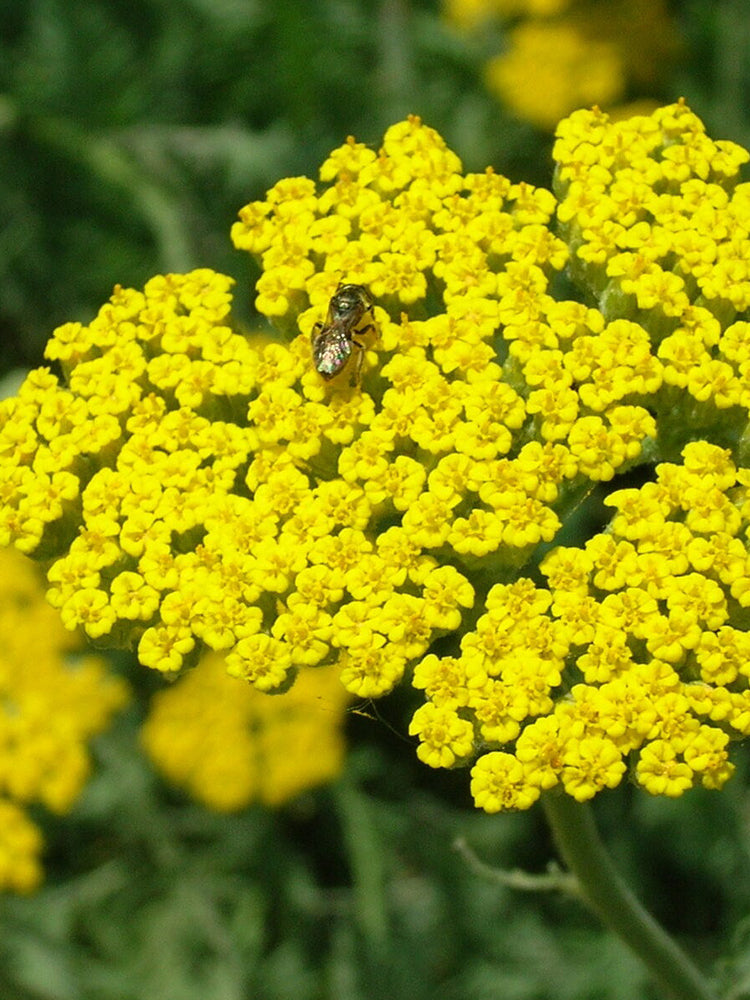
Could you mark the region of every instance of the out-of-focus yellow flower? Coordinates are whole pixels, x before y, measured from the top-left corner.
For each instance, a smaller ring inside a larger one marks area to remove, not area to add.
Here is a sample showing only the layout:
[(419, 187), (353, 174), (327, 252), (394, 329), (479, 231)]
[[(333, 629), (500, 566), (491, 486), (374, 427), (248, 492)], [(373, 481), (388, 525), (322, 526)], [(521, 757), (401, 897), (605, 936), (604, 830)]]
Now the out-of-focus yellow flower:
[(567, 9), (573, 0), (444, 0), (444, 11), (449, 21), (464, 28), (474, 28), (496, 17), (510, 18), (519, 16), (540, 17), (555, 15)]
[(604, 39), (592, 39), (585, 36), (571, 23), (529, 21), (512, 28), (508, 35), (508, 51), (491, 59), (486, 66), (487, 87), (519, 116), (542, 128), (550, 128), (573, 108), (596, 103), (606, 107), (614, 103), (624, 92), (626, 80), (624, 64), (617, 43)]
[(611, 112), (616, 119), (645, 110), (631, 104), (627, 112), (618, 107), (629, 89), (647, 101), (678, 50), (676, 30), (664, 0), (646, 0), (635, 5), (625, 0), (460, 0), (445, 0), (444, 9), (448, 20), (462, 29), (486, 30), (487, 22), (497, 21), (503, 32), (504, 49), (490, 59), (484, 69), (488, 88), (513, 113), (543, 129), (552, 129), (560, 118), (581, 106), (596, 104)]
[(280, 806), (302, 792), (336, 778), (343, 766), (345, 751), (342, 729), (348, 704), (353, 700), (340, 683), (339, 670), (331, 666), (303, 673), (296, 684), (284, 695), (269, 696), (229, 676), (223, 658), (217, 654), (209, 654), (191, 671), (169, 688), (157, 694), (142, 730), (142, 742), (158, 769), (171, 781), (185, 788), (192, 796), (210, 808), (221, 811), (237, 810), (256, 802), (272, 807)]
[(0, 655), (0, 889), (28, 893), (42, 882), (42, 834), (25, 809), (37, 803), (58, 814), (71, 810), (90, 773), (90, 760), (86, 745), (89, 739), (106, 728), (113, 713), (123, 705), (127, 696), (122, 680), (107, 674), (104, 660), (82, 653), (80, 640), (64, 630), (57, 615), (44, 600), (43, 580), (33, 562), (11, 550), (0, 550), (0, 634), (4, 638)]

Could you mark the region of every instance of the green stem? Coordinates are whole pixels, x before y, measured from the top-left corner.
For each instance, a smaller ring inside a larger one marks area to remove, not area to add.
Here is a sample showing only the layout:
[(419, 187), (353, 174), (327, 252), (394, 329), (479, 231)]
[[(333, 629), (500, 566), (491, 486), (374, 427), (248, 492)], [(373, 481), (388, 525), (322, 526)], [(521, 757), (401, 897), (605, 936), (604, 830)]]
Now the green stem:
[(616, 870), (597, 830), (590, 807), (562, 794), (543, 795), (542, 802), (561, 858), (577, 879), (582, 897), (592, 911), (638, 955), (650, 971), (666, 996), (678, 1000), (715, 1000), (716, 994), (687, 956), (643, 907), (626, 885)]

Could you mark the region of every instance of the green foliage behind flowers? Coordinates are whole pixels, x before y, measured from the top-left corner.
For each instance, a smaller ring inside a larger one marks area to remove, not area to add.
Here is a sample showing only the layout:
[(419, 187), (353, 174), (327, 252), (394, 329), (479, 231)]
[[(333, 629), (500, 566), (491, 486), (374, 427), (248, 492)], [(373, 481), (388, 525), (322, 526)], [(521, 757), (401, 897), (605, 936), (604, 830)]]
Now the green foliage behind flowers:
[[(525, 808), (556, 785), (580, 802), (632, 775), (648, 792), (676, 796), (697, 782), (720, 788), (731, 774), (730, 742), (750, 732), (746, 629), (750, 574), (746, 545), (748, 472), (743, 465), (748, 406), (747, 195), (738, 173), (749, 154), (735, 144), (712, 141), (686, 105), (680, 104), (615, 124), (600, 112), (578, 112), (558, 127), (556, 195), (493, 173), (466, 173), (439, 135), (415, 117), (389, 128), (378, 153), (350, 139), (321, 166), (321, 181), (288, 178), (242, 210), (232, 239), (262, 261), (256, 306), (291, 336), (289, 341), (254, 346), (231, 322), (229, 279), (209, 270), (153, 278), (142, 292), (119, 289), (90, 325), (65, 324), (49, 343), (46, 354), (64, 368), (64, 384), (45, 370), (35, 371), (3, 409), (3, 540), (47, 561), (51, 600), (70, 629), (81, 625), (99, 644), (136, 645), (143, 664), (173, 674), (205, 646), (225, 653), (229, 672), (266, 691), (285, 690), (298, 674), (335, 662), (345, 688), (358, 697), (377, 698), (405, 683), (425, 693), (410, 725), (422, 760), (433, 768), (471, 765), (474, 802), (487, 811)], [(360, 387), (344, 377), (324, 383), (310, 362), (310, 335), (341, 280), (366, 284), (374, 297), (378, 340), (366, 355)], [(652, 468), (653, 482), (607, 494), (616, 513), (609, 528), (579, 548), (549, 549), (586, 492), (639, 465)]]
[[(543, 868), (547, 855), (538, 817), (529, 812), (498, 819), (441, 802), (412, 781), (417, 767), (400, 744), (394, 753), (369, 745), (349, 755), (345, 776), (333, 785), (276, 811), (253, 806), (238, 815), (218, 815), (168, 791), (149, 773), (126, 725), (119, 725), (98, 739), (97, 771), (76, 811), (52, 835), (56, 876), (31, 897), (0, 895), (0, 982), (6, 996), (67, 1000), (199, 1000), (263, 998), (267, 1000), (341, 1000), (342, 994), (365, 1000), (460, 998), (539, 1000), (643, 1000), (651, 995), (639, 964), (620, 943), (582, 916), (576, 903), (513, 892), (468, 876), (464, 860), (450, 848), (459, 833), (492, 859)], [(666, 821), (673, 856), (689, 862), (684, 837), (689, 831), (703, 846), (711, 840), (700, 824)], [(708, 876), (696, 879), (696, 929), (703, 930), (707, 901), (716, 902)], [(724, 826), (731, 822), (732, 788), (711, 803)], [(638, 854), (650, 843), (648, 822), (642, 823)], [(732, 880), (728, 891), (742, 903), (739, 880)], [(741, 853), (738, 839), (727, 858), (736, 863)], [(368, 731), (379, 727), (360, 719)]]
[[(441, 107), (463, 128), (462, 107), (476, 103), (476, 94), (462, 92), (471, 74), (470, 53), (448, 42), (436, 4), (419, 2), (404, 25), (397, 5), (388, 10), (367, 0), (276, 0), (272, 3), (229, 0), (140, 0), (125, 4), (86, 0), (35, 0), (27, 4), (5, 3), (0, 10), (0, 198), (4, 220), (0, 254), (0, 327), (4, 344), (0, 365), (37, 363), (50, 328), (70, 316), (90, 318), (116, 282), (141, 285), (154, 273), (187, 270), (206, 258), (223, 271), (235, 266), (224, 232), (242, 199), (261, 192), (283, 173), (307, 170), (349, 131), (374, 140), (386, 124), (413, 109), (414, 93), (421, 88), (420, 111), (442, 118)], [(495, 113), (487, 97), (483, 115)]]

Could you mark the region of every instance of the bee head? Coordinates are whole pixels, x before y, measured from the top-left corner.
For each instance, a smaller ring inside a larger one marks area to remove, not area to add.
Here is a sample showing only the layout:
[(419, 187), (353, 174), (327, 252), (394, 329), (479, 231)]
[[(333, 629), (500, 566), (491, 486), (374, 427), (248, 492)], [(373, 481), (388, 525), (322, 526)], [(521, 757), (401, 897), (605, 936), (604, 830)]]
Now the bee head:
[(330, 313), (333, 320), (356, 324), (363, 315), (372, 308), (373, 300), (365, 287), (357, 284), (342, 284), (330, 301)]

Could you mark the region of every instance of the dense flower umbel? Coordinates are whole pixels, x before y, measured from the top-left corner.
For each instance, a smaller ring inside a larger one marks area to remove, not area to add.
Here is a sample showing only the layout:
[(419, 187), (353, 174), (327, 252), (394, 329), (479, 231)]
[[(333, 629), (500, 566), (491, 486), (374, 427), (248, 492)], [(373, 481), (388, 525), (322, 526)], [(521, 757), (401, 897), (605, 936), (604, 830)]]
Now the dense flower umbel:
[(27, 813), (27, 806), (38, 803), (59, 814), (70, 810), (80, 793), (91, 769), (86, 742), (106, 727), (114, 711), (121, 707), (127, 697), (122, 681), (106, 674), (104, 661), (89, 655), (75, 659), (71, 655), (81, 647), (80, 637), (73, 637), (61, 627), (59, 617), (44, 600), (43, 582), (35, 565), (14, 551), (0, 551), (0, 634), (3, 640), (0, 655), (0, 889), (22, 892), (34, 889), (42, 879), (40, 859), (43, 835)]
[[(577, 112), (558, 128), (556, 197), (492, 173), (467, 174), (437, 134), (414, 117), (389, 129), (378, 153), (350, 139), (321, 166), (321, 188), (307, 177), (286, 179), (240, 213), (233, 240), (262, 261), (256, 305), (293, 339), (253, 346), (229, 325), (229, 279), (209, 271), (153, 279), (142, 292), (119, 290), (89, 327), (69, 323), (56, 332), (47, 355), (63, 364), (65, 386), (44, 370), (33, 373), (3, 411), (1, 540), (49, 561), (50, 596), (69, 628), (80, 624), (101, 644), (136, 643), (142, 663), (174, 673), (203, 646), (225, 652), (229, 671), (265, 691), (285, 689), (298, 672), (335, 662), (346, 689), (360, 698), (383, 696), (405, 678), (425, 694), (411, 724), (421, 760), (436, 768), (472, 763), (474, 801), (487, 811), (526, 807), (555, 784), (580, 801), (620, 782), (627, 769), (650, 792), (677, 795), (697, 780), (716, 788), (729, 777), (728, 743), (750, 731), (747, 643), (750, 567), (746, 547), (748, 469), (743, 468), (750, 384), (749, 274), (750, 196), (736, 174), (749, 155), (735, 145), (711, 141), (682, 104), (613, 125), (601, 112)], [(343, 374), (326, 383), (312, 367), (309, 337), (341, 280), (366, 285), (377, 303), (359, 387)], [(612, 492), (613, 524), (582, 547), (548, 551), (558, 531), (588, 490), (644, 462), (657, 466), (653, 483)], [(592, 306), (570, 299), (571, 278)]]
[(343, 767), (345, 748), (341, 730), (350, 697), (341, 685), (335, 664), (301, 673), (291, 690), (281, 697), (265, 694), (227, 675), (225, 663), (219, 654), (209, 654), (190, 672), (155, 697), (142, 732), (143, 744), (158, 768), (174, 783), (183, 786), (198, 800), (214, 810), (236, 810), (255, 802), (274, 807), (279, 806), (306, 790), (336, 778)]

